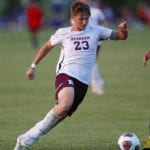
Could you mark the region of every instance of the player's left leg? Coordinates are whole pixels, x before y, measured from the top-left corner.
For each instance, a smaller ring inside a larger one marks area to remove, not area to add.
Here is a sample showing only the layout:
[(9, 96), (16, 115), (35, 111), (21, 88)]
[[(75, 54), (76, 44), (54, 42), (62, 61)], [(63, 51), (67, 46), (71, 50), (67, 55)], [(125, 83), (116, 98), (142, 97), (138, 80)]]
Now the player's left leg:
[(99, 95), (103, 94), (104, 92), (104, 81), (100, 75), (100, 73), (98, 67), (98, 63), (97, 65), (96, 61), (93, 67), (92, 74), (91, 87), (93, 92)]
[[(100, 72), (97, 62), (95, 62), (95, 63), (92, 70), (91, 83), (91, 87), (93, 92), (99, 95), (103, 94), (104, 92), (104, 81), (101, 76), (100, 73)], [(100, 44), (97, 48), (97, 58), (98, 58), (100, 51), (100, 46), (101, 48)]]

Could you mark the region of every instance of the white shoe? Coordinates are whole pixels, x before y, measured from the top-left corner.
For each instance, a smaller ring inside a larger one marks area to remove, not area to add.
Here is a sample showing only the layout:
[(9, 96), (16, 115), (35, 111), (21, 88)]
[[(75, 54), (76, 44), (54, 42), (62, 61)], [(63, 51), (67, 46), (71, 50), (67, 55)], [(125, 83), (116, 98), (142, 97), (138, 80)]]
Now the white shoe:
[(29, 149), (29, 147), (21, 143), (21, 139), (20, 136), (17, 138), (17, 142), (15, 147), (14, 150), (22, 150)]
[(91, 83), (92, 92), (98, 95), (100, 95), (104, 94), (104, 85), (103, 87), (104, 83), (105, 82), (96, 81)]

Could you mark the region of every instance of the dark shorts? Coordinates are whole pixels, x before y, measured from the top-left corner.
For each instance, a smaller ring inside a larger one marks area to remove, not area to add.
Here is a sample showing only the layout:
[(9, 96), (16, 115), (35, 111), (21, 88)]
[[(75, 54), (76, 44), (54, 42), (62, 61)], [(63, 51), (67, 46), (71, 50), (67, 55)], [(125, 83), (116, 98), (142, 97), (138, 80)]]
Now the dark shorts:
[(72, 114), (77, 108), (84, 98), (86, 94), (88, 87), (89, 86), (85, 84), (74, 78), (62, 73), (63, 74), (60, 74), (56, 76), (55, 89), (56, 90), (55, 93), (55, 98), (58, 99), (58, 94), (61, 89), (65, 87), (73, 87), (74, 89), (75, 94), (74, 99), (72, 106), (69, 111), (68, 114), (68, 116), (71, 116)]

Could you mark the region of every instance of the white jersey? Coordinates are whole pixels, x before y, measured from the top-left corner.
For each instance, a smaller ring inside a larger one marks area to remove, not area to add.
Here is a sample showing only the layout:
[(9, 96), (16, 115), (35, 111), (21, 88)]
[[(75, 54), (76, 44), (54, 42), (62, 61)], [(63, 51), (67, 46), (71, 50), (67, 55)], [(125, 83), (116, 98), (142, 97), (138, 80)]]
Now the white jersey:
[(85, 30), (81, 31), (71, 31), (72, 27), (62, 28), (58, 29), (55, 34), (52, 35), (50, 39), (51, 45), (55, 45), (61, 43), (61, 54), (57, 65), (56, 72), (57, 74), (62, 73), (64, 73), (79, 80), (80, 81), (86, 84), (89, 84), (91, 80), (91, 73), (93, 65), (95, 62), (96, 56), (97, 44), (100, 39), (104, 39), (105, 40), (109, 38), (111, 34), (112, 30), (104, 27), (96, 26), (87, 26)]

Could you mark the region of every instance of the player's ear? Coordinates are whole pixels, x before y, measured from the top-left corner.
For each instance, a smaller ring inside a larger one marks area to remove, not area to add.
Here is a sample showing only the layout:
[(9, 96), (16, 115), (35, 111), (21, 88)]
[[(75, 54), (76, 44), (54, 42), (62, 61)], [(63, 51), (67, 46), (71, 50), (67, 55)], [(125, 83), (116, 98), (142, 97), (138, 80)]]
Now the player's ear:
[(74, 16), (72, 14), (71, 17), (72, 21), (74, 18)]
[(71, 25), (74, 25), (75, 23), (75, 22), (72, 16), (71, 17)]

